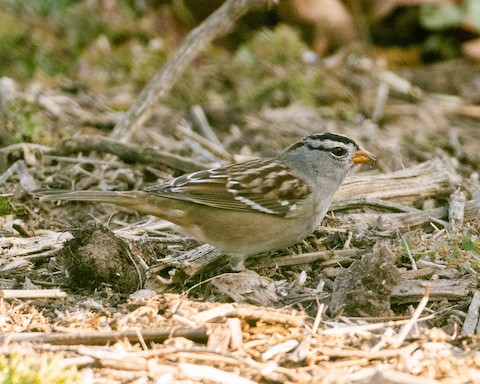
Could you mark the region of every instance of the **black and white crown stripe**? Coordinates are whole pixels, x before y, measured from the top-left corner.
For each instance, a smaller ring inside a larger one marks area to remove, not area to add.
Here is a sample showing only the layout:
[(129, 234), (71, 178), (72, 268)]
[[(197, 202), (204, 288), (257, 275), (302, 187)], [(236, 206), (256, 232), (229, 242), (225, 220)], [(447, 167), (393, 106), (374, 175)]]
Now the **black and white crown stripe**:
[(305, 146), (313, 150), (326, 150), (328, 151), (340, 147), (348, 151), (348, 148), (353, 146), (354, 149), (358, 149), (359, 147), (357, 143), (348, 137), (341, 134), (327, 133), (317, 133), (306, 136), (298, 142), (293, 144), (285, 150), (286, 152), (293, 151), (301, 147)]

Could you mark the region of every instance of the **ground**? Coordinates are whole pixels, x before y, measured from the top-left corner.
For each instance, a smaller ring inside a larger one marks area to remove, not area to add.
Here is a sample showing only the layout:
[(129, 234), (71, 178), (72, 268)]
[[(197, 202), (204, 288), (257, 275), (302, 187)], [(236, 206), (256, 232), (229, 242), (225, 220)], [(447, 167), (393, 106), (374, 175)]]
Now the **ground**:
[[(480, 348), (477, 341), (480, 298), (477, 288), (480, 255), (479, 188), (480, 141), (478, 95), (480, 65), (463, 59), (416, 67), (395, 68), (357, 46), (348, 46), (323, 59), (313, 57), (296, 29), (282, 24), (271, 30), (252, 31), (252, 37), (231, 51), (215, 44), (200, 55), (149, 119), (126, 144), (108, 137), (113, 127), (120, 121), (142, 88), (180, 43), (183, 30), (165, 37), (153, 36), (152, 20), (169, 20), (164, 13), (129, 19), (120, 13), (102, 35), (81, 49), (76, 76), (54, 75), (38, 69), (30, 79), (15, 72), (0, 80), (0, 297), (0, 322), (1, 338), (0, 377), (7, 383), (51, 382), (138, 383), (170, 382), (471, 383), (480, 381)], [(329, 130), (348, 134), (378, 156), (377, 164), (354, 169), (340, 190), (322, 226), (300, 244), (278, 252), (249, 259), (245, 273), (231, 273), (224, 255), (179, 233), (166, 221), (103, 204), (38, 202), (29, 192), (37, 188), (124, 190), (138, 189), (205, 167), (276, 153), (307, 133)], [(135, 35), (121, 34), (122, 17), (138, 27)], [(47, 35), (51, 20), (35, 31)], [(73, 7), (68, 17), (82, 14)]]

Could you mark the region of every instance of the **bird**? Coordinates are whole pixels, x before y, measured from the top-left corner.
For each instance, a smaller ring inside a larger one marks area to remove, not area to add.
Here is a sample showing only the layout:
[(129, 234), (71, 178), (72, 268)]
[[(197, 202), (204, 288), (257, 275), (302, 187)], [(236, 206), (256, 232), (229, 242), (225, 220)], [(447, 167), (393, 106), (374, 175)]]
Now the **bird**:
[(241, 271), (245, 269), (245, 260), (251, 256), (283, 249), (300, 242), (317, 228), (326, 214), (336, 191), (354, 165), (375, 161), (375, 156), (361, 147), (352, 139), (342, 134), (329, 132), (321, 132), (307, 135), (274, 157), (260, 158), (183, 175), (163, 184), (149, 186), (140, 191), (116, 191), (40, 189), (31, 193), (42, 201), (85, 201), (109, 203), (159, 217), (176, 224), (181, 232), (203, 242), (214, 246), (227, 256), (232, 270)]

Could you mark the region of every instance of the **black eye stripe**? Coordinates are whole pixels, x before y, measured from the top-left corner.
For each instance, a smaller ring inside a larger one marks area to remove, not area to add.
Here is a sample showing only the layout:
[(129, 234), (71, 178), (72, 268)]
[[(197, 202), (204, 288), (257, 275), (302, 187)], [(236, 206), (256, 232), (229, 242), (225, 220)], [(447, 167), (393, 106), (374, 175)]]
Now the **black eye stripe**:
[(327, 150), (330, 152), (335, 156), (340, 157), (345, 156), (348, 152), (349, 151), (345, 148), (341, 147), (334, 147)]
[(339, 157), (346, 155), (348, 152), (347, 148), (339, 146), (331, 147), (325, 147), (321, 145), (319, 147), (318, 143), (312, 144), (314, 143), (306, 143), (304, 144), (308, 149), (313, 150), (321, 150), (329, 152)]

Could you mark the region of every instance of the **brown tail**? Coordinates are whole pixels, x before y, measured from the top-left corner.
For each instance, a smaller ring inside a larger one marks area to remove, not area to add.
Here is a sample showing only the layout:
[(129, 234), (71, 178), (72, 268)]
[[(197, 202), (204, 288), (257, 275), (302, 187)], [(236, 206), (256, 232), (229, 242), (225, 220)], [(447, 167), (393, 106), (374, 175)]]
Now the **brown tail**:
[(135, 203), (135, 200), (145, 194), (144, 192), (128, 191), (96, 191), (90, 190), (80, 191), (45, 189), (39, 189), (31, 192), (33, 196), (41, 201), (91, 201), (107, 203), (112, 203), (118, 205), (131, 205)]
[(160, 197), (156, 199), (145, 192), (139, 191), (95, 191), (91, 190), (77, 191), (66, 190), (44, 189), (39, 189), (31, 192), (33, 196), (41, 201), (85, 201), (116, 204), (116, 205), (165, 218), (165, 210), (161, 208), (162, 202)]
[(96, 191), (90, 190), (80, 191), (45, 189), (39, 189), (31, 192), (33, 196), (41, 201), (85, 201), (105, 203), (109, 203), (126, 208), (152, 215), (165, 219), (179, 225), (184, 225), (183, 220), (183, 216), (178, 214), (178, 207), (186, 203), (177, 200), (161, 197), (141, 191)]

